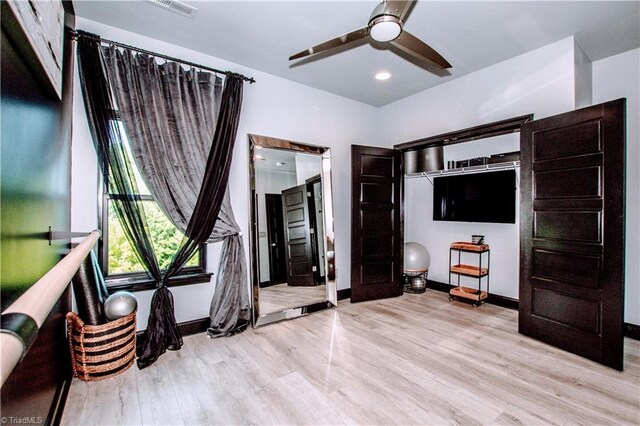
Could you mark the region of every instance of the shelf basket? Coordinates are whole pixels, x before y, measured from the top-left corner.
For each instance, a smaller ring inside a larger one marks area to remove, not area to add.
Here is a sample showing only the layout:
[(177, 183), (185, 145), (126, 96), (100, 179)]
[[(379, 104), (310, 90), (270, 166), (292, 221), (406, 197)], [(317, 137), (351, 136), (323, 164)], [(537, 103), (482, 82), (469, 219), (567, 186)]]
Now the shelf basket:
[(84, 381), (97, 381), (118, 375), (128, 369), (135, 362), (136, 342), (136, 313), (134, 312), (126, 316), (102, 325), (87, 325), (73, 312), (69, 312), (66, 316), (72, 367), (74, 376)]

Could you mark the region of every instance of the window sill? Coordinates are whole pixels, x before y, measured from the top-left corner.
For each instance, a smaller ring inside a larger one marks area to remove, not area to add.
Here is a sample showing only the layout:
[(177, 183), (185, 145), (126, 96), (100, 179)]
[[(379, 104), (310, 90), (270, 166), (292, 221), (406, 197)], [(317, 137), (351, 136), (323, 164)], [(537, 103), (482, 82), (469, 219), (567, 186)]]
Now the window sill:
[[(105, 281), (110, 294), (116, 291), (128, 291), (132, 292), (152, 290), (155, 289), (155, 282), (147, 277), (128, 277), (124, 278), (106, 278)], [(176, 277), (170, 278), (167, 287), (175, 287), (189, 285), (206, 283), (210, 282), (211, 277), (214, 273), (204, 272), (183, 274)]]

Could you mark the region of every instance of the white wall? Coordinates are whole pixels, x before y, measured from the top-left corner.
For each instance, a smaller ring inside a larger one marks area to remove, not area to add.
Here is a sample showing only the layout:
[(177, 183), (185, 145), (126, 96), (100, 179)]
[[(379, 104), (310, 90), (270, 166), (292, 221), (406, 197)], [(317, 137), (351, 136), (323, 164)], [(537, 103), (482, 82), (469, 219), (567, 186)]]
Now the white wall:
[(592, 63), (582, 48), (576, 40), (574, 40), (574, 56), (575, 78), (575, 108), (582, 108), (592, 105), (592, 88), (593, 84), (592, 79)]
[[(258, 83), (244, 86), (244, 99), (229, 183), (234, 211), (248, 247), (249, 203), (248, 180), (248, 147), (247, 134), (251, 133), (331, 147), (332, 165), (336, 263), (338, 289), (348, 288), (350, 284), (350, 168), (350, 144), (380, 145), (381, 140), (376, 132), (377, 109), (373, 107), (219, 59), (180, 47), (78, 17), (77, 27), (100, 35), (106, 38), (220, 69), (227, 69), (254, 77)], [(97, 167), (84, 112), (78, 84), (74, 94), (74, 117), (72, 165), (72, 229), (92, 229), (97, 227)], [(172, 288), (176, 306), (176, 319), (181, 322), (207, 317), (214, 286), (209, 284)], [(139, 328), (145, 328), (151, 291), (137, 293), (140, 304)], [(209, 265), (215, 270), (219, 251), (214, 247), (209, 256)]]
[(640, 325), (640, 164), (640, 49), (636, 49), (621, 54), (593, 62), (593, 103), (600, 103), (624, 97), (627, 98), (627, 133), (626, 202), (626, 260), (625, 277), (626, 281), (625, 292), (625, 322)]
[(321, 174), (322, 170), (321, 158), (316, 155), (302, 154), (295, 154), (295, 164), (297, 179), (297, 185), (301, 185), (305, 183), (307, 179), (308, 179)]
[[(389, 145), (531, 113), (539, 118), (573, 110), (575, 105), (575, 42), (572, 37), (508, 60), (380, 108), (380, 132)], [(405, 241), (415, 241), (424, 245), (431, 254), (430, 280), (448, 282), (449, 245), (454, 241), (469, 241), (472, 234), (483, 234), (491, 248), (490, 293), (518, 299), (519, 266), (519, 224), (487, 224), (432, 221), (432, 184), (426, 179), (405, 180)], [(492, 154), (519, 150), (519, 133), (454, 145), (445, 149), (444, 161), (478, 157)], [(519, 204), (515, 215), (519, 217)]]
[(494, 65), (419, 93), (383, 107), (379, 108), (379, 132), (381, 138), (388, 146), (486, 123), (532, 113), (538, 118), (549, 116), (574, 109), (575, 102), (574, 83), (574, 41), (571, 37)]

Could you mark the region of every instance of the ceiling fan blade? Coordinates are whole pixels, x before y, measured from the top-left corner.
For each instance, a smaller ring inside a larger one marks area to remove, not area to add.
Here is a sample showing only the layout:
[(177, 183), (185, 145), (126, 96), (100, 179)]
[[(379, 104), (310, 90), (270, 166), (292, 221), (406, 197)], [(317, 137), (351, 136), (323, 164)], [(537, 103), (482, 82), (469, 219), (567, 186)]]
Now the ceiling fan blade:
[(404, 22), (406, 16), (414, 4), (416, 0), (387, 0), (384, 12), (388, 14), (394, 15), (400, 18), (400, 20)]
[(301, 58), (315, 54), (331, 49), (354, 42), (368, 36), (369, 34), (369, 27), (364, 27), (359, 29), (322, 43), (293, 55), (288, 58), (292, 60)]
[(447, 60), (443, 58), (440, 54), (419, 39), (407, 32), (403, 30), (401, 34), (394, 40), (390, 42), (393, 45), (410, 55), (419, 60), (427, 60), (437, 65), (442, 68), (447, 69), (452, 67)]

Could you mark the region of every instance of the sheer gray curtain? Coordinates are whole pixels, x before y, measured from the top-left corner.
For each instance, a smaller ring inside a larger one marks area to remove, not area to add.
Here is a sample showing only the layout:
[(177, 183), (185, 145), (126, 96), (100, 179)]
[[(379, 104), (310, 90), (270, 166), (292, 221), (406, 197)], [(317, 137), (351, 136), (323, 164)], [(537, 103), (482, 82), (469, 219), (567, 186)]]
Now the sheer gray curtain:
[[(158, 64), (154, 57), (108, 46), (103, 48), (106, 67), (113, 85), (134, 158), (154, 198), (176, 227), (185, 232), (198, 197), (219, 111), (223, 79), (214, 74), (193, 69), (185, 70), (176, 62)], [(211, 322), (209, 333), (212, 337), (231, 335), (244, 330), (250, 322), (249, 302), (243, 242), (231, 206), (230, 197), (227, 189), (217, 221), (208, 242), (224, 242), (216, 279), (216, 287), (210, 310)]]
[(244, 330), (250, 322), (250, 313), (247, 282), (247, 271), (245, 267), (245, 254), (242, 237), (231, 207), (229, 192), (227, 188), (220, 213), (212, 234), (209, 241), (224, 241), (220, 256), (215, 292), (210, 307), (210, 318), (211, 322), (208, 331), (209, 337), (220, 337), (233, 335)]

